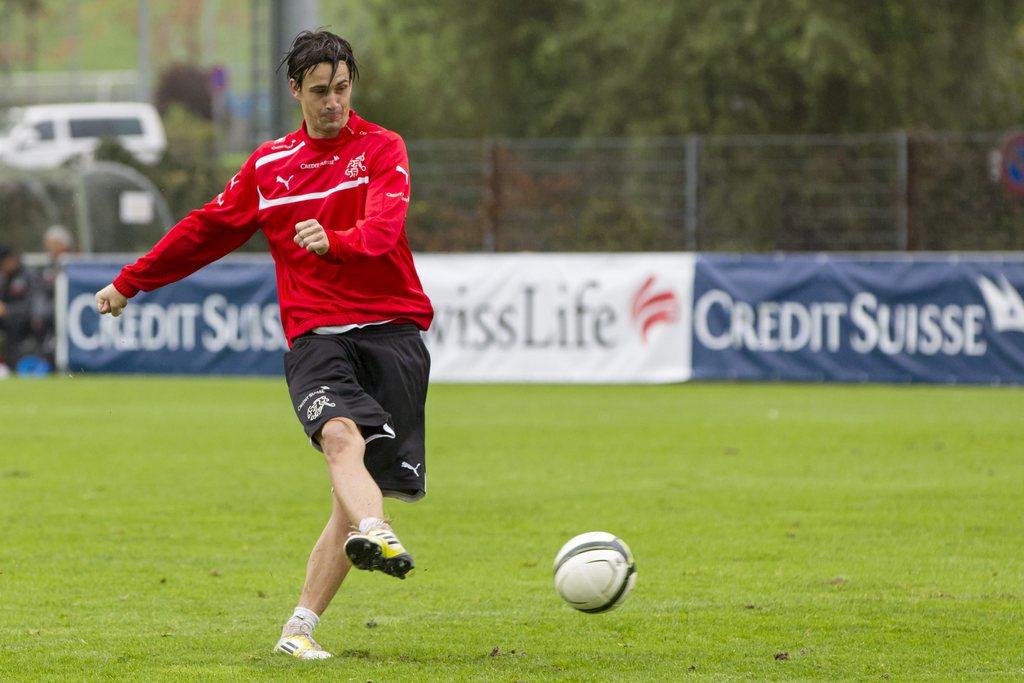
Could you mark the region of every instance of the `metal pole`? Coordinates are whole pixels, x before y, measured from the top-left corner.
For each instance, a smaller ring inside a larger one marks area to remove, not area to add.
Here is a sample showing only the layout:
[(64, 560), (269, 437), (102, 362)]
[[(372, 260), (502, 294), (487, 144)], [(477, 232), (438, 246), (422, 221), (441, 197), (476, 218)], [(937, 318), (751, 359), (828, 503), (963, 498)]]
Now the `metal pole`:
[(78, 226), (79, 250), (83, 253), (92, 253), (93, 247), (93, 241), (92, 226), (89, 215), (89, 202), (85, 180), (85, 175), (80, 169), (76, 174), (75, 189), (73, 194), (74, 199), (76, 219)]
[(68, 362), (68, 342), (66, 334), (67, 316), (66, 317), (68, 291), (67, 274), (64, 268), (60, 268), (55, 285), (55, 299), (54, 303), (56, 344), (55, 351), (55, 364), (58, 370), (63, 372), (67, 370)]
[(287, 134), (295, 128), (294, 124), (296, 106), (291, 96), (287, 76), (276, 72), (279, 61), (290, 48), (293, 40), (298, 33), (304, 30), (314, 30), (319, 27), (320, 7), (319, 0), (274, 0), (272, 11), (271, 49), (269, 57), (272, 82), (271, 87), (272, 135), (276, 137)]
[(909, 184), (908, 179), (908, 137), (906, 131), (900, 131), (895, 134), (896, 150), (896, 175), (897, 193), (896, 222), (896, 249), (904, 251), (909, 249), (908, 211), (909, 200), (908, 193)]
[(201, 13), (201, 30), (202, 38), (200, 44), (201, 55), (200, 60), (201, 66), (208, 67), (214, 65), (217, 59), (216, 50), (216, 40), (218, 35), (216, 22), (217, 16), (217, 6), (214, 0), (202, 0)]
[[(11, 42), (12, 38), (13, 12), (14, 14), (13, 3), (0, 3), (0, 43), (7, 45)], [(6, 54), (0, 54), (0, 71), (4, 76), (8, 76), (13, 69), (13, 50), (5, 50)]]
[(150, 73), (151, 69), (150, 58), (149, 5), (148, 0), (138, 0), (137, 11), (137, 33), (138, 37), (137, 54), (137, 68), (138, 74), (137, 97), (140, 102), (150, 102)]
[(693, 134), (686, 137), (686, 166), (685, 189), (685, 213), (686, 247), (688, 251), (695, 251), (697, 247), (699, 215), (699, 180), (700, 166), (699, 161), (701, 145), (700, 136)]
[(287, 47), (282, 49), (282, 35), (287, 11), (286, 0), (273, 0), (270, 7), (269, 51), (264, 57), (267, 62), (267, 72), (271, 81), (260, 86), (268, 88), (270, 97), (269, 106), (269, 127), (270, 137), (276, 138), (287, 133), (283, 129), (284, 112), (287, 111), (287, 104), (284, 98), (289, 91), (287, 85), (286, 76), (277, 71), (278, 63)]
[(260, 78), (260, 66), (266, 58), (261, 52), (263, 43), (260, 39), (262, 26), (261, 15), (261, 0), (251, 0), (250, 5), (251, 20), (250, 51), (250, 116), (249, 125), (250, 143), (254, 146), (258, 145), (263, 139), (260, 113), (258, 103), (258, 95), (261, 87)]
[(484, 231), (481, 248), (483, 252), (494, 252), (496, 248), (496, 239), (500, 230), (502, 210), (502, 157), (501, 142), (498, 138), (484, 141), (484, 154), (485, 212)]
[(80, 0), (73, 0), (68, 7), (68, 14), (72, 37), (72, 50), (70, 70), (74, 75), (76, 82), (80, 82), (79, 74), (81, 65), (81, 43), (82, 45), (80, 14)]

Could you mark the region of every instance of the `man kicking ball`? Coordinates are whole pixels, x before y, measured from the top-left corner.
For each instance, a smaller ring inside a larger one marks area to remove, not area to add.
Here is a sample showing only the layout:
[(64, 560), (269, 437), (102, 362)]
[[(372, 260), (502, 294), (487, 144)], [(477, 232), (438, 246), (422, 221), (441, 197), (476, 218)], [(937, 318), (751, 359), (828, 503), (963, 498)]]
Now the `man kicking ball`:
[(99, 312), (118, 316), (133, 295), (177, 281), (244, 244), (259, 229), (266, 235), (274, 261), (283, 328), (291, 346), (284, 359), (286, 380), (294, 409), (314, 448), (323, 453), (333, 489), (332, 514), (309, 556), (304, 587), (292, 617), (287, 621), (275, 650), (302, 659), (330, 658), (311, 634), (352, 566), (404, 578), (414, 567), (413, 559), (383, 517), (383, 495), (413, 502), (425, 495), (424, 412), (430, 361), (419, 332), (428, 328), (434, 312), (416, 271), (404, 228), (411, 184), (407, 154), (401, 136), (363, 119), (350, 109), (352, 87), (359, 75), (350, 44), (338, 36), (323, 30), (298, 35), (284, 61), (292, 94), (302, 108), (303, 122), (299, 130), (259, 146), (217, 197), (179, 222), (146, 254), (95, 295)]

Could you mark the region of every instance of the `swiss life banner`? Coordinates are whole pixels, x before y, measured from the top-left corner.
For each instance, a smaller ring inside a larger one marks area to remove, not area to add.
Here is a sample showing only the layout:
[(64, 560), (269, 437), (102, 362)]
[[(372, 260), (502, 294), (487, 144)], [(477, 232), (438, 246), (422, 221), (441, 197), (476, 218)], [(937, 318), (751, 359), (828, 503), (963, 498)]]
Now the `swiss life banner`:
[[(688, 380), (693, 256), (689, 254), (432, 254), (416, 256), (417, 269), (436, 310), (434, 323), (424, 337), (432, 355), (432, 380), (459, 382), (671, 382)], [(269, 259), (218, 261), (176, 284), (134, 297), (119, 319), (96, 314), (94, 294), (116, 276), (126, 259), (118, 261), (78, 261), (66, 266), (58, 364), (72, 371), (172, 374), (281, 374), (287, 345), (281, 330), (273, 265)]]
[(426, 291), (435, 306), (435, 319), (425, 339), (432, 356), (432, 379), (456, 382), (558, 382), (585, 383), (664, 382), (686, 381), (690, 376), (690, 309), (694, 257), (684, 253), (600, 254), (549, 254), (470, 254), (417, 256), (416, 263)]
[(273, 265), (268, 259), (221, 261), (204, 268), (185, 279), (157, 290), (135, 296), (119, 317), (97, 315), (94, 294), (117, 276), (123, 263), (135, 260), (129, 257), (122, 261), (75, 261), (67, 264), (58, 291), (59, 300), (58, 365), (71, 370), (115, 373), (261, 375), (283, 374), (282, 354), (287, 348), (279, 314)]
[(724, 379), (1024, 384), (1024, 257), (1019, 255), (943, 254), (899, 255), (701, 255), (697, 258), (693, 296), (693, 375), (694, 379)]

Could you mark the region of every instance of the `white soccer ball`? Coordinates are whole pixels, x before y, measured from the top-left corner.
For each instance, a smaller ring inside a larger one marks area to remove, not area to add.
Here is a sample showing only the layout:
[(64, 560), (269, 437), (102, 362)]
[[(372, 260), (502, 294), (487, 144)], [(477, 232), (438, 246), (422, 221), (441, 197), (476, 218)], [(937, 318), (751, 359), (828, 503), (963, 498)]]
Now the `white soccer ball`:
[(556, 591), (572, 607), (582, 612), (596, 613), (613, 609), (622, 603), (634, 587), (637, 576), (634, 558), (627, 545), (613, 534), (605, 532), (588, 532), (571, 538), (557, 554), (554, 564), (554, 582)]

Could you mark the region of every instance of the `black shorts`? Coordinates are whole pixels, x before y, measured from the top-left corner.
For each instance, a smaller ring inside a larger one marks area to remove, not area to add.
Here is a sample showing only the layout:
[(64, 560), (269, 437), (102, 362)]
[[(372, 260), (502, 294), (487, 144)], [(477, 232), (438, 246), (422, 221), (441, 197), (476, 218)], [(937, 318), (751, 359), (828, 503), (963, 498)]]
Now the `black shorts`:
[(382, 324), (331, 335), (306, 334), (296, 339), (291, 350), (284, 357), (285, 374), (294, 409), (312, 445), (319, 450), (319, 430), (332, 418), (343, 417), (351, 419), (359, 426), (366, 441), (365, 465), (384, 495), (410, 501), (417, 500), (425, 495), (425, 429), (424, 412), (430, 364), (429, 355), (417, 327), (411, 324)]

